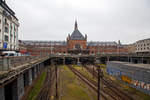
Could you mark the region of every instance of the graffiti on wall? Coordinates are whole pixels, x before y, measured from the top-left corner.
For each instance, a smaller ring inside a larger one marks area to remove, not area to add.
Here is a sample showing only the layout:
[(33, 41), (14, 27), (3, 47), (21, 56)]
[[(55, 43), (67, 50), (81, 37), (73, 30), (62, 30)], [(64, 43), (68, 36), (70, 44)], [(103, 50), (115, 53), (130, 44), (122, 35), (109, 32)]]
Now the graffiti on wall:
[(141, 81), (135, 80), (132, 79), (127, 76), (122, 75), (121, 77), (122, 81), (127, 82), (125, 83), (131, 84), (137, 87), (145, 89), (150, 90), (150, 84), (146, 84), (146, 83)]
[(137, 87), (142, 88), (148, 90), (150, 90), (150, 84), (147, 84), (144, 82), (136, 80), (133, 80), (132, 84)]
[(121, 74), (120, 70), (114, 69), (107, 69), (107, 72), (108, 74), (116, 76), (121, 75)]
[(122, 75), (121, 78), (123, 81), (128, 83), (129, 84), (133, 83), (132, 82), (132, 81), (129, 77)]
[(150, 84), (148, 84), (144, 82), (137, 80), (135, 80), (125, 75), (124, 74), (126, 73), (119, 71), (121, 70), (114, 69), (110, 68), (112, 69), (107, 69), (107, 73), (110, 75), (117, 76), (115, 77), (120, 77), (122, 81), (127, 82), (125, 83), (131, 84), (139, 88), (144, 88), (142, 89), (150, 90)]

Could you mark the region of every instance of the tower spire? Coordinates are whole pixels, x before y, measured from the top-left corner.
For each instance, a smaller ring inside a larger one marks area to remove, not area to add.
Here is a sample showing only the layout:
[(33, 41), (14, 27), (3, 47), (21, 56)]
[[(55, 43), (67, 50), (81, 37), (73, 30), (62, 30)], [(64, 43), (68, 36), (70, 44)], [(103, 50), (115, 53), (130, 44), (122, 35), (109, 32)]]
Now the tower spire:
[(75, 20), (75, 30), (79, 29), (78, 28), (77, 20)]

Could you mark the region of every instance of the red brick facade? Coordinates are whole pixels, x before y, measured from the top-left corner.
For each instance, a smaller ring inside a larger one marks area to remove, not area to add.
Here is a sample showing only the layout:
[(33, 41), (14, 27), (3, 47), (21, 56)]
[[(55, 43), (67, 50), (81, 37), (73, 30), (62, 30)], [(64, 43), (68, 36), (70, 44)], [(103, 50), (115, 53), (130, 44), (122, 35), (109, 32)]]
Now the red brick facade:
[(83, 48), (84, 50), (87, 49), (87, 40), (72, 40), (68, 39), (67, 42), (67, 49), (72, 49), (70, 50), (75, 49), (75, 46), (79, 44), (82, 50)]
[(99, 54), (113, 54), (124, 53), (128, 53), (128, 50), (121, 46), (120, 41), (119, 43), (113, 42), (87, 42), (87, 35), (83, 36), (79, 31), (78, 29), (77, 22), (75, 24), (75, 27), (73, 32), (70, 37), (70, 35), (68, 35), (66, 42), (64, 41), (46, 41), (22, 41), (24, 42), (19, 44), (21, 44), (20, 47), (21, 49), (21, 46), (26, 47), (27, 47), (27, 52), (31, 55), (41, 55), (58, 54), (73, 54), (71, 53), (80, 54), (78, 53), (85, 54), (90, 54), (94, 55)]

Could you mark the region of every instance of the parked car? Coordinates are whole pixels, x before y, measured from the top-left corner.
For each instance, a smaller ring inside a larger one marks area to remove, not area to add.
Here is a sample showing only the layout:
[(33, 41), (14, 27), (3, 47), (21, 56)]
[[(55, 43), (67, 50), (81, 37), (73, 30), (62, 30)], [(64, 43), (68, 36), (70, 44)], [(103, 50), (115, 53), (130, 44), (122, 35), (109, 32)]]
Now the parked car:
[(22, 56), (21, 53), (18, 53), (14, 51), (3, 51), (2, 54), (2, 56), (8, 57), (11, 56)]

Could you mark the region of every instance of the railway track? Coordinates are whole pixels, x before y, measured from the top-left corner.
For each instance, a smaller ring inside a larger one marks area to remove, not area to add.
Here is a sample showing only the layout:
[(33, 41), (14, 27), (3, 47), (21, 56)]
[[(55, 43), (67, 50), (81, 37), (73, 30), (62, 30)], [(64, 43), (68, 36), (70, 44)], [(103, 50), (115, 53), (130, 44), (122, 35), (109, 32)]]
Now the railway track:
[[(91, 88), (97, 93), (98, 89), (97, 84), (95, 81), (89, 79), (77, 70), (70, 66), (69, 65), (69, 69), (83, 81)], [(110, 93), (106, 93), (108, 92), (106, 91), (103, 89), (102, 88), (101, 95), (104, 100), (118, 100), (120, 99), (116, 99), (116, 97)]]
[[(107, 87), (107, 89), (112, 91), (112, 94), (117, 95), (118, 99), (121, 100), (133, 100), (133, 98), (125, 93), (121, 90), (115, 85), (114, 85), (112, 81), (110, 81), (104, 77), (105, 78), (101, 78), (102, 82), (105, 86), (106, 89)], [(93, 74), (93, 70), (87, 67), (84, 67), (92, 74)], [(94, 71), (94, 77), (98, 78), (97, 73), (97, 71)]]
[(53, 83), (54, 77), (55, 79), (53, 72), (54, 74), (54, 70), (52, 70), (48, 69), (47, 71), (47, 75), (45, 80), (44, 83), (44, 84), (40, 92), (36, 98), (36, 100), (50, 100), (51, 84)]

